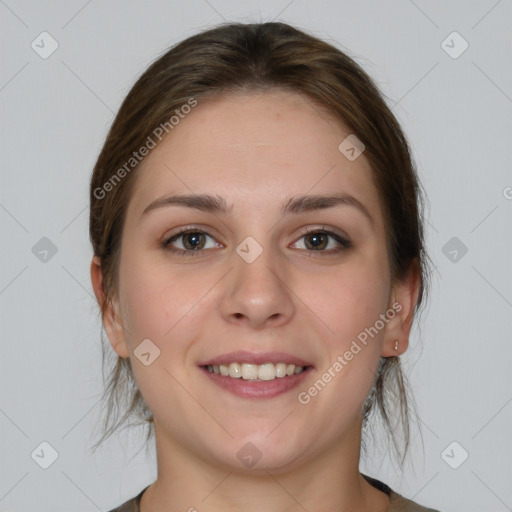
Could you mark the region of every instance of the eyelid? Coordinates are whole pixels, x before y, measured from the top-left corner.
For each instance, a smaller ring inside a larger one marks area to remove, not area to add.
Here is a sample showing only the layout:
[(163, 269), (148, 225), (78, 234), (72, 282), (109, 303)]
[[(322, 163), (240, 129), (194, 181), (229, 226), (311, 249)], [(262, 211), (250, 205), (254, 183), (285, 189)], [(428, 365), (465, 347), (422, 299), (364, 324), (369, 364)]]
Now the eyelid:
[(197, 232), (202, 233), (215, 239), (219, 242), (218, 238), (223, 238), (217, 234), (212, 234), (215, 230), (209, 226), (193, 225), (186, 225), (180, 227), (175, 230), (171, 230), (172, 234), (168, 234), (169, 230), (161, 239), (161, 243), (165, 243), (174, 238), (187, 233), (192, 232)]
[(345, 233), (338, 229), (332, 226), (325, 224), (313, 226), (309, 225), (301, 229), (300, 236), (306, 235), (310, 233), (323, 232), (335, 234), (337, 236), (344, 239), (348, 242), (349, 237)]

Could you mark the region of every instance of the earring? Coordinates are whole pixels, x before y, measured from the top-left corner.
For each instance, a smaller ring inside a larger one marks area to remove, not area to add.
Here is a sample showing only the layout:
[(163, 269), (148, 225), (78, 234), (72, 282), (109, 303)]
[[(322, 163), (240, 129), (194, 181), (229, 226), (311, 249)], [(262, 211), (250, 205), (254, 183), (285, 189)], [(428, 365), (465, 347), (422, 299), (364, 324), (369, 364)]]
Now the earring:
[(394, 347), (395, 351), (398, 351), (398, 347), (399, 343), (398, 340), (395, 340), (395, 345)]

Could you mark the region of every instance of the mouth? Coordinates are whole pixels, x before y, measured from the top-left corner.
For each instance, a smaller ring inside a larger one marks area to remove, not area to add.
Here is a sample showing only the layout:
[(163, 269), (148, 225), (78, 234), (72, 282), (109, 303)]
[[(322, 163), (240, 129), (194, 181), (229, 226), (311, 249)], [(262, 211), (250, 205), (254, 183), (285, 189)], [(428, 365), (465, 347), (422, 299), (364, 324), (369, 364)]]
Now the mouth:
[(243, 398), (259, 399), (272, 398), (290, 391), (301, 383), (314, 370), (314, 366), (305, 361), (287, 354), (279, 353), (254, 354), (247, 352), (237, 352), (219, 357), (205, 362), (198, 366), (209, 380), (224, 390)]
[(299, 374), (307, 370), (308, 366), (301, 366), (290, 363), (281, 362), (276, 364), (272, 363), (258, 364), (232, 362), (226, 365), (210, 365), (202, 366), (210, 373), (234, 379), (241, 379), (259, 382), (270, 381)]

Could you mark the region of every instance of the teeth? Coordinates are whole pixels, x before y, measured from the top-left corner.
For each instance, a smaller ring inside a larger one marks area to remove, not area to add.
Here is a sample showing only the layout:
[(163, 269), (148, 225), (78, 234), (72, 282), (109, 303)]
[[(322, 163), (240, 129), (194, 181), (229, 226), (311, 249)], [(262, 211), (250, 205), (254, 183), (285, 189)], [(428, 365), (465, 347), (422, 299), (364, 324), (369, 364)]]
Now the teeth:
[(258, 378), (265, 381), (272, 380), (276, 378), (275, 366), (271, 363), (267, 363), (260, 366), (258, 372)]
[(295, 366), (294, 364), (280, 363), (275, 364), (271, 363), (267, 363), (260, 365), (245, 363), (242, 364), (233, 362), (228, 365), (208, 365), (207, 370), (211, 373), (219, 374), (226, 377), (237, 378), (241, 378), (245, 380), (254, 380), (267, 381), (294, 375), (301, 373), (307, 367), (299, 366)]
[(229, 366), (229, 376), (233, 378), (241, 378), (242, 376), (241, 370), (241, 366), (237, 363), (231, 363)]
[(252, 380), (258, 378), (259, 373), (258, 366), (259, 365), (251, 364), (242, 364), (241, 368), (242, 378), (244, 379), (248, 379)]
[(287, 376), (286, 375), (286, 370), (287, 366), (286, 363), (279, 363), (275, 365), (275, 371), (276, 377), (280, 377), (279, 378)]

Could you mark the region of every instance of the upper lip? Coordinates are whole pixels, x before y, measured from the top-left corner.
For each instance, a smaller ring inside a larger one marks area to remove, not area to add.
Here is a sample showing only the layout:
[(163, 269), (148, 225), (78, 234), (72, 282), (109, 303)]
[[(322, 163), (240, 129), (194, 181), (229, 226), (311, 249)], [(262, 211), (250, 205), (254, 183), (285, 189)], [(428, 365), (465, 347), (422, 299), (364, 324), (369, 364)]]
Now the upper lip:
[(267, 363), (282, 363), (293, 364), (296, 366), (312, 366), (311, 363), (290, 354), (282, 352), (266, 352), (256, 353), (245, 351), (236, 351), (217, 356), (200, 363), (199, 366), (218, 365), (228, 365), (233, 362), (255, 364), (261, 365)]

